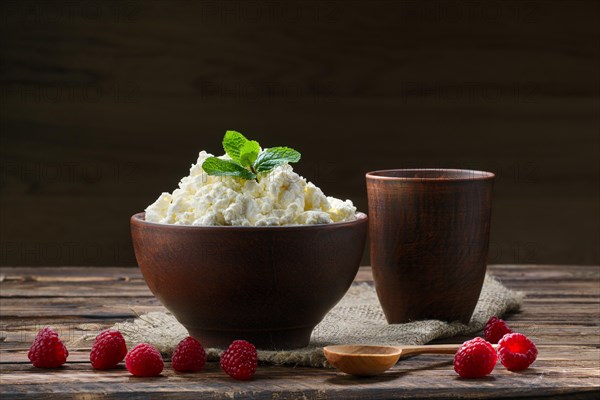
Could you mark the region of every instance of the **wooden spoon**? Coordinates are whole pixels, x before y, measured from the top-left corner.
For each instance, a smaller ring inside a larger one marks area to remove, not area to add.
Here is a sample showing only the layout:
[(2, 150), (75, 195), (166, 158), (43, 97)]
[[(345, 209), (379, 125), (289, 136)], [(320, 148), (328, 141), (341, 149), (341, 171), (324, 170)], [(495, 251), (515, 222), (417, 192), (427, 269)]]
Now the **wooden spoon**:
[(341, 371), (351, 375), (362, 376), (371, 376), (380, 374), (387, 370), (396, 364), (399, 359), (404, 356), (424, 353), (435, 354), (455, 354), (462, 344), (443, 344), (439, 345), (405, 346), (381, 346), (359, 345), (338, 345), (326, 346), (323, 350), (325, 356), (331, 365)]

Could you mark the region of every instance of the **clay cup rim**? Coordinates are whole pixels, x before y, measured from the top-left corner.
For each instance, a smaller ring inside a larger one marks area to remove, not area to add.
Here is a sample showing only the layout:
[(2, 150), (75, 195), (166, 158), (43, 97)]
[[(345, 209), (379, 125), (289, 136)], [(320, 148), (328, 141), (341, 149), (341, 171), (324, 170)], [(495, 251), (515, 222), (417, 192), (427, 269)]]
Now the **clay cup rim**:
[(414, 182), (446, 182), (471, 181), (494, 180), (495, 174), (491, 172), (475, 170), (463, 169), (433, 168), (412, 168), (410, 169), (389, 169), (373, 171), (366, 173), (367, 180), (399, 181)]

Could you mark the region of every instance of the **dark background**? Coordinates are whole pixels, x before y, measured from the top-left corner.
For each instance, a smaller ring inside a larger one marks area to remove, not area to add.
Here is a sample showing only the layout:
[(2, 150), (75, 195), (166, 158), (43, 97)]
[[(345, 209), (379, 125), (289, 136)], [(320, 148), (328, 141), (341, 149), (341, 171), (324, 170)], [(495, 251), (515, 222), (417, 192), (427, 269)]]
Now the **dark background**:
[(490, 259), (491, 263), (538, 263), (599, 264), (600, 223), (599, 2), (595, 1), (325, 1), (321, 2), (143, 1), (6, 1), (2, 2), (0, 83), (1, 89), (0, 265), (134, 265), (129, 235), (129, 216), (153, 202), (162, 191), (173, 191), (201, 149), (220, 153), (220, 141), (226, 129), (236, 129), (268, 146), (287, 145), (302, 151), (303, 159), (296, 169), (330, 195), (352, 199), (361, 211), (367, 210), (364, 173), (375, 169), (409, 167), (476, 168), (496, 172)]

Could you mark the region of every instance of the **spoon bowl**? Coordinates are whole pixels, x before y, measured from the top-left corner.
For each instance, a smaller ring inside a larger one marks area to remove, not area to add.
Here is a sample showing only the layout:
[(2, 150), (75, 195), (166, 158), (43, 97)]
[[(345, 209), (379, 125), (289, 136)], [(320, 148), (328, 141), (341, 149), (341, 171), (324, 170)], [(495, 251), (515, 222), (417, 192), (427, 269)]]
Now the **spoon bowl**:
[(427, 353), (434, 354), (455, 354), (462, 344), (443, 344), (441, 345), (405, 346), (384, 346), (362, 345), (334, 345), (324, 347), (323, 352), (329, 363), (340, 371), (355, 376), (374, 376), (382, 373), (394, 366), (402, 356)]

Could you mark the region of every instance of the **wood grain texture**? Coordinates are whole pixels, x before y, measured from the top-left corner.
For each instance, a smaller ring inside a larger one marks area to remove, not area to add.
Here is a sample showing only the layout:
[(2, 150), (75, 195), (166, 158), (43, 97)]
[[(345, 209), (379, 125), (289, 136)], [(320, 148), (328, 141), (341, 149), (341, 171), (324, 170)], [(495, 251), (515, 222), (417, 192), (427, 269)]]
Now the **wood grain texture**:
[[(451, 359), (443, 355), (421, 355), (403, 360), (382, 376), (357, 380), (329, 369), (260, 366), (255, 379), (249, 382), (236, 382), (223, 375), (216, 363), (208, 363), (205, 371), (191, 374), (181, 374), (173, 372), (168, 361), (161, 378), (133, 378), (124, 368), (102, 372), (93, 370), (89, 364), (89, 348), (73, 345), (66, 365), (62, 369), (50, 371), (33, 368), (28, 362), (26, 352), (37, 330), (46, 325), (55, 327), (64, 339), (71, 342), (85, 333), (97, 332), (119, 320), (135, 317), (135, 312), (119, 317), (120, 310), (133, 309), (139, 304), (164, 310), (148, 290), (137, 269), (112, 267), (104, 268), (0, 268), (0, 390), (3, 399), (32, 398), (134, 398), (189, 398), (224, 399), (232, 397), (262, 399), (289, 399), (301, 397), (312, 399), (376, 399), (429, 397), (542, 398), (546, 396), (588, 399), (595, 399), (600, 391), (600, 267), (544, 265), (493, 265), (489, 271), (509, 287), (527, 291), (522, 310), (505, 318), (512, 328), (527, 335), (538, 344), (539, 356), (533, 367), (521, 373), (511, 373), (498, 365), (490, 377), (482, 380), (462, 380), (453, 372)], [(64, 292), (71, 290), (73, 282), (79, 280), (93, 288), (88, 295), (58, 297), (56, 287), (64, 284)], [(110, 281), (123, 285), (122, 290), (137, 295), (119, 297), (110, 286)], [(363, 282), (372, 280), (370, 268), (361, 266), (357, 279)], [(438, 343), (454, 343), (467, 338), (448, 338)]]
[(162, 191), (172, 191), (202, 149), (220, 152), (220, 138), (226, 129), (237, 129), (267, 145), (289, 145), (302, 151), (303, 158), (297, 169), (330, 195), (352, 199), (361, 211), (367, 210), (364, 172), (385, 168), (456, 167), (490, 170), (497, 174), (492, 222), (490, 263), (563, 263), (598, 264), (600, 239), (598, 147), (599, 30), (597, 20), (600, 5), (595, 1), (323, 1), (120, 1), (6, 0), (1, 3), (0, 134), (0, 265), (135, 265), (127, 224), (128, 218), (155, 200)]

